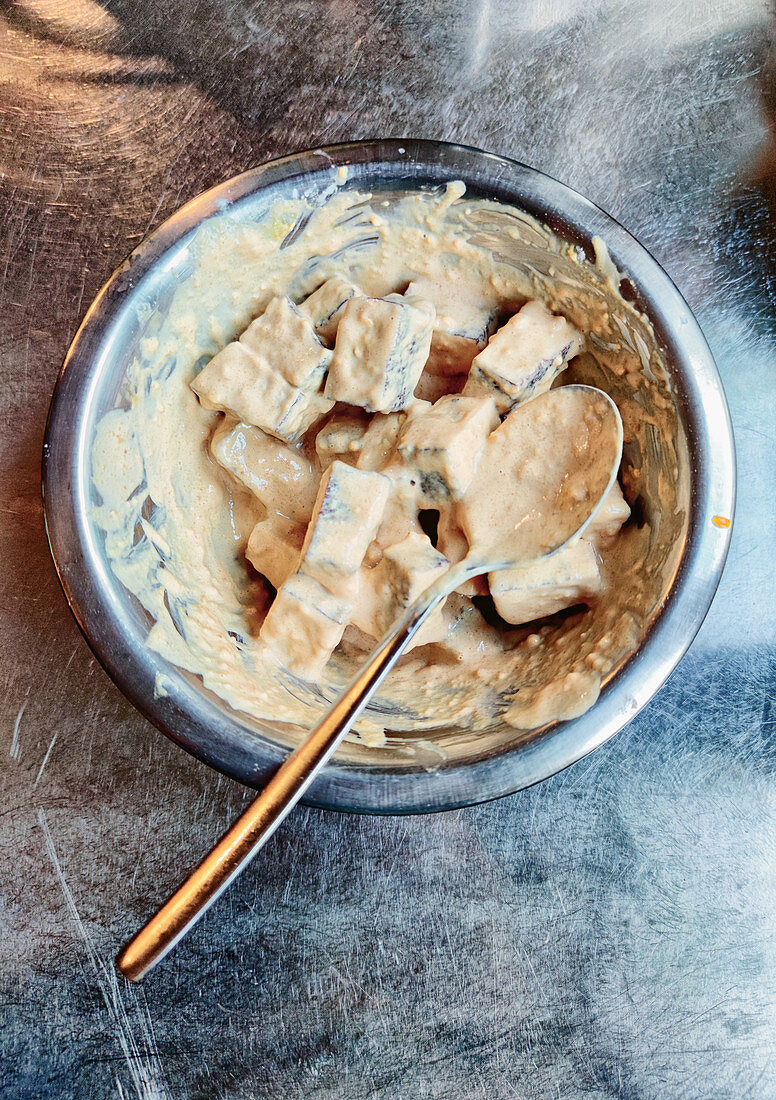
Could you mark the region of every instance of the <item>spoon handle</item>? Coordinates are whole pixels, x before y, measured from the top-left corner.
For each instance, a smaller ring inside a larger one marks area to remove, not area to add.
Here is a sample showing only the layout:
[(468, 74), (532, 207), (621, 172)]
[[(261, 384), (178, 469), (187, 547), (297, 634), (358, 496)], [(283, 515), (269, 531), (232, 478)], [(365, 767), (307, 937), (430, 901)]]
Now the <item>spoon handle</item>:
[(409, 642), (430, 613), (450, 591), (450, 579), (445, 576), (420, 596), (377, 646), (365, 663), (315, 729), (286, 759), (254, 801), (187, 879), (119, 954), (117, 964), (119, 971), (130, 980), (138, 981), (177, 944), (263, 846), (299, 800), (338, 747), (385, 677), (393, 667)]

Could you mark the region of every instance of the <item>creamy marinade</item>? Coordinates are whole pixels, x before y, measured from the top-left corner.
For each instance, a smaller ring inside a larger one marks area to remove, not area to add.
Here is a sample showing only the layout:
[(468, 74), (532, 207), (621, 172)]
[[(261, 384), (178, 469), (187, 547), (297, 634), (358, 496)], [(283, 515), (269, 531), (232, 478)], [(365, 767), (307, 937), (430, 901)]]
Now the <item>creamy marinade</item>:
[[(626, 438), (625, 495), (633, 502), (645, 491), (681, 520), (677, 489), (680, 467), (672, 402), (651, 329), (617, 294), (604, 248), (599, 270), (524, 215), (497, 204), (465, 198), (463, 184), (443, 191), (384, 197), (337, 190), (318, 208), (303, 200), (279, 202), (256, 224), (205, 223), (190, 249), (193, 271), (176, 292), (164, 323), (146, 339), (128, 372), (120, 405), (102, 419), (95, 437), (91, 467), (99, 502), (94, 509), (115, 573), (154, 618), (147, 643), (237, 709), (259, 719), (307, 725), (407, 600), (467, 550), (460, 515), (446, 503), (463, 468), (458, 460), (494, 432), (515, 401), (530, 397), (530, 356), (550, 340), (542, 386), (568, 381), (592, 382), (613, 394), (623, 417)], [(617, 486), (590, 532), (529, 575), (491, 574), (490, 596), (504, 621), (498, 630), (477, 609), (488, 599), (486, 582), (469, 582), (429, 621), (358, 727), (365, 742), (378, 744), (384, 731), (487, 730), (499, 722), (523, 730), (582, 713), (596, 700), (603, 676), (633, 648), (677, 557), (668, 522), (660, 534), (660, 509), (619, 531), (631, 510)], [(316, 553), (310, 519), (326, 499), (349, 499), (365, 546), (344, 540), (342, 553), (356, 555), (345, 576), (333, 574), (325, 539), (317, 549), (332, 621), (347, 615), (312, 663), (285, 625), (310, 599), (310, 582), (298, 572), (300, 551)], [(284, 335), (299, 351), (278, 395), (274, 384), (247, 408), (239, 336), (250, 324), (258, 356), (275, 372), (270, 335)], [(425, 362), (413, 396), (394, 384), (356, 369), (365, 324), (381, 340)], [(509, 393), (502, 360), (526, 357), (527, 391)], [(579, 603), (591, 605), (562, 622), (527, 623)], [(529, 263), (512, 264), (505, 255), (510, 238), (519, 241)], [(440, 512), (434, 547), (418, 514)], [(353, 591), (352, 576), (365, 570), (383, 581)], [(428, 432), (440, 442), (429, 464)]]

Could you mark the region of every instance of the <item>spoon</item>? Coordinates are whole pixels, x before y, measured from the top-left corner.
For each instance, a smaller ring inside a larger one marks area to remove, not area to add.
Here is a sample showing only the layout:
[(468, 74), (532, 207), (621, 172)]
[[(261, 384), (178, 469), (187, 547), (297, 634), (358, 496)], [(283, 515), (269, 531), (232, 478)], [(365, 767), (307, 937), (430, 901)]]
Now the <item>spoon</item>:
[(466, 558), (452, 567), (414, 602), (380, 642), (315, 729), (286, 759), (249, 807), (188, 878), (118, 955), (117, 967), (129, 980), (138, 981), (183, 937), (269, 839), (330, 758), (426, 618), (463, 580), (500, 569), (525, 566), (556, 553), (583, 533), (614, 484), (622, 453), (622, 424), (616, 406), (602, 390), (574, 384), (548, 392), (516, 408), (488, 438), (473, 479), (459, 507), (461, 522), (471, 548)]

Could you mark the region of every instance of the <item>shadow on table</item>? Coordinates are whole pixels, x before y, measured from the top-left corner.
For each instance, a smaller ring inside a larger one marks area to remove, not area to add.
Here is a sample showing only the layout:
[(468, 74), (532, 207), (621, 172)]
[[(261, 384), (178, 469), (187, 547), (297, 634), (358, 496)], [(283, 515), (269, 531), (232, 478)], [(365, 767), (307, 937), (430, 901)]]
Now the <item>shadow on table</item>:
[[(41, 15), (35, 8), (0, 0), (0, 9), (14, 26), (45, 41), (142, 62), (138, 67), (98, 74), (94, 79), (132, 82), (192, 82), (243, 124), (268, 129), (284, 116), (292, 124), (300, 112), (309, 123), (342, 101), (342, 88), (348, 86), (348, 115), (367, 116), (377, 100), (397, 107), (397, 132), (406, 124), (401, 109), (405, 97), (426, 97), (431, 105), (442, 98), (445, 86), (457, 87), (464, 72), (477, 73), (490, 31), (476, 10), (452, 0), (440, 0), (420, 6), (375, 5), (365, 0), (334, 0), (312, 6), (308, 0), (218, 0), (212, 4), (191, 0), (76, 0), (63, 12)], [(143, 65), (151, 61), (167, 63), (161, 67)]]

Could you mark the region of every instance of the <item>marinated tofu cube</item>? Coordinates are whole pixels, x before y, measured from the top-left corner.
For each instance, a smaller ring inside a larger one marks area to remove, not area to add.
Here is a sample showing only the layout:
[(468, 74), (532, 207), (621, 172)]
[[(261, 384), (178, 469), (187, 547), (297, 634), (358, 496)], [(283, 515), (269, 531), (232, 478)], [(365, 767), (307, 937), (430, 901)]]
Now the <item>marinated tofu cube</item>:
[(371, 548), (370, 553), (398, 543), (412, 533), (423, 534), (418, 514), (423, 505), (419, 490), (419, 478), (415, 469), (405, 463), (396, 446), (400, 432), (414, 417), (423, 415), (431, 406), (426, 402), (415, 401), (406, 411), (385, 416), (379, 414), (375, 416), (365, 439), (359, 462), (359, 469), (363, 462), (366, 468), (377, 467), (391, 481), (391, 490), (375, 540), (375, 547)]
[(422, 506), (419, 501), (416, 478), (397, 456), (395, 460), (383, 468), (382, 473), (390, 480), (391, 488), (374, 543), (367, 556), (367, 564), (373, 564), (380, 559), (382, 550), (401, 541), (411, 533), (423, 534), (419, 518), (419, 511)]
[(398, 441), (398, 449), (405, 463), (417, 471), (421, 499), (430, 507), (461, 499), (468, 487), (488, 436), (500, 423), (493, 398), (475, 398), (458, 395), (447, 395), (438, 400), (432, 408), (421, 415), (413, 418), (404, 426)]
[(386, 632), (401, 614), (418, 596), (448, 570), (450, 562), (435, 549), (426, 535), (412, 532), (401, 542), (386, 548), (381, 561), (374, 571), (380, 575), (375, 578), (379, 599), (379, 606), (376, 623), (380, 635)]
[(451, 563), (456, 564), (465, 558), (469, 551), (468, 541), (465, 534), (455, 521), (452, 511), (441, 510), (437, 531), (437, 548)]
[(448, 377), (467, 375), (475, 356), (486, 347), (488, 336), (484, 332), (481, 339), (437, 330), (433, 333), (426, 371), (433, 375)]
[(310, 463), (300, 450), (254, 426), (227, 418), (216, 428), (210, 443), (211, 454), (217, 463), (264, 504), (269, 513), (279, 513), (298, 523), (308, 524), (317, 493), (319, 480)]
[(368, 547), (376, 534), (391, 487), (390, 480), (379, 473), (358, 470), (336, 459), (323, 476), (302, 551), (302, 571), (327, 586), (341, 586), (342, 578), (354, 574), (361, 566)]
[(290, 384), (303, 390), (318, 391), (331, 359), (331, 353), (320, 341), (309, 318), (304, 316), (288, 297), (280, 296), (271, 299), (263, 314), (251, 323), (239, 338), (240, 344), (244, 347), (271, 372), (278, 374)]
[(359, 460), (365, 436), (368, 431), (370, 422), (367, 414), (354, 409), (352, 412), (336, 414), (318, 431), (315, 441), (315, 448), (322, 469), (326, 469), (334, 460), (338, 459), (350, 465), (356, 465)]
[[(382, 637), (411, 603), (448, 569), (450, 562), (435, 549), (426, 535), (422, 533), (411, 532), (402, 541), (387, 548), (378, 565), (361, 573), (361, 584), (352, 615), (352, 622), (360, 629), (374, 638)], [(411, 642), (408, 649), (443, 636), (445, 631), (441, 619), (441, 609), (437, 609)]]
[(445, 605), (444, 603), (429, 615), (405, 648), (405, 654), (416, 648), (443, 641), (447, 634), (448, 626), (444, 614)]
[(250, 534), (246, 550), (246, 556), (255, 569), (265, 577), (274, 587), (279, 589), (289, 577), (297, 571), (300, 561), (306, 530), (305, 526), (277, 514), (272, 514), (257, 523)]
[(615, 482), (596, 515), (585, 531), (585, 537), (593, 542), (598, 546), (604, 545), (617, 534), (630, 515), (630, 508), (622, 493), (619, 483)]
[(381, 470), (395, 459), (397, 442), (402, 429), (411, 418), (421, 415), (431, 407), (430, 402), (414, 400), (404, 411), (385, 414), (378, 413), (374, 415), (364, 436), (358, 461), (359, 468)]
[(352, 298), (344, 308), (337, 332), (336, 342), (324, 392), (327, 398), (360, 406), (372, 412), (390, 412), (406, 408), (414, 400), (414, 392), (429, 353), (434, 312), (433, 306), (418, 298), (406, 299), (396, 295), (386, 299)]
[(441, 625), (440, 636), (433, 639), (433, 660), (457, 664), (467, 661), (480, 659), (485, 655), (502, 652), (505, 648), (502, 634), (486, 622), (477, 608), (467, 597), (456, 592), (450, 595), (441, 610)]
[(309, 319), (319, 337), (331, 344), (334, 342), (341, 317), (347, 302), (354, 298), (364, 296), (357, 286), (340, 276), (334, 276), (325, 282), (304, 301), (298, 307), (301, 313)]
[[(464, 559), (469, 551), (469, 545), (465, 534), (456, 521), (451, 510), (441, 509), (437, 532), (437, 548), (448, 560), (452, 564), (456, 564)], [(454, 591), (469, 597), (477, 595), (488, 595), (487, 579), (481, 575), (462, 582)]]
[(540, 301), (530, 301), (491, 337), (486, 347), (474, 358), (463, 393), (468, 396), (494, 396), (500, 414), (508, 412), (512, 407), (548, 390), (557, 376), (582, 348), (582, 337), (565, 318), (553, 315)]
[(400, 542), (386, 549), (381, 562), (375, 568), (381, 570), (384, 593), (384, 608), (383, 627), (386, 631), (408, 606), (443, 574), (447, 572), (450, 564), (446, 557), (433, 547), (427, 535), (419, 535), (413, 532)]
[(311, 425), (332, 409), (334, 403), (320, 394), (299, 389), (268, 367), (264, 360), (255, 356), (240, 342), (233, 342), (216, 355), (190, 384), (205, 408), (220, 410), (247, 424), (252, 425), (289, 442), (296, 442)]
[(602, 584), (598, 556), (592, 543), (583, 537), (554, 554), (527, 567), (502, 570), (489, 574), (490, 591), (497, 611), (508, 623), (521, 624), (550, 615), (577, 604), (588, 602), (602, 591)]
[(467, 380), (467, 374), (463, 374), (447, 376), (439, 375), (430, 372), (427, 365), (415, 389), (415, 398), (433, 403), (446, 394), (456, 394), (461, 392)]
[(396, 445), (401, 429), (406, 419), (405, 414), (401, 412), (385, 414), (378, 413), (373, 416), (363, 438), (358, 461), (359, 468), (368, 469), (382, 469), (391, 459), (395, 453)]
[[(350, 620), (350, 628), (354, 629), (366, 638), (373, 642), (381, 637), (377, 624), (379, 598), (376, 585), (376, 579), (372, 576), (376, 571), (376, 567), (362, 569), (358, 576), (359, 583), (358, 592), (354, 595)], [(367, 650), (370, 646), (364, 645)]]
[(429, 356), (424, 373), (447, 377), (467, 374), (474, 358), (486, 345), (489, 337), (496, 330), (497, 312), (493, 304), (472, 300), (470, 273), (459, 275), (453, 269), (444, 281), (439, 281), (420, 278), (410, 283), (406, 292), (407, 297), (417, 296), (433, 303), (436, 313)]
[(333, 596), (312, 577), (298, 573), (289, 577), (279, 589), (260, 630), (260, 637), (285, 667), (300, 676), (312, 680), (320, 676), (342, 636), (351, 612), (350, 605)]

